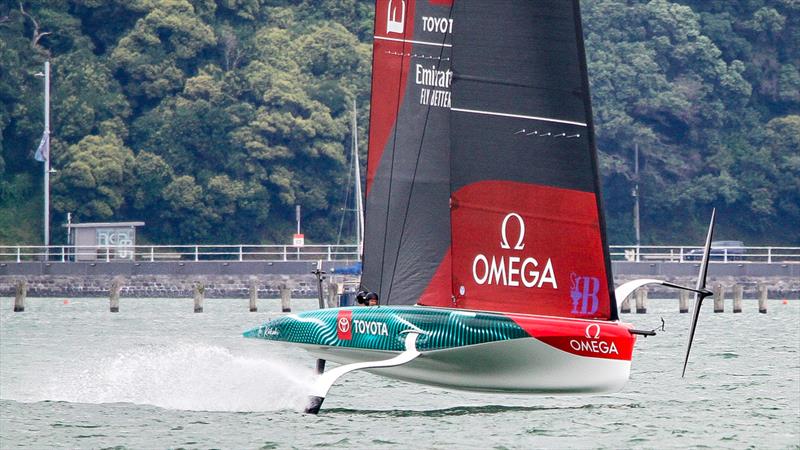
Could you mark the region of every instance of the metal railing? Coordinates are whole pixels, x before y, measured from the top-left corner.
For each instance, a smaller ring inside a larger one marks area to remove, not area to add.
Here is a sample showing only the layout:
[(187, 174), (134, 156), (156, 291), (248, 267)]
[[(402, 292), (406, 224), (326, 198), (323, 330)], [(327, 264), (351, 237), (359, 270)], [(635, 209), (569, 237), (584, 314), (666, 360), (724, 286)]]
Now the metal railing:
[[(315, 261), (359, 260), (357, 245), (342, 245), (320, 244), (297, 247), (289, 245), (158, 245), (110, 246), (0, 246), (0, 261), (13, 261), (17, 262), (40, 261), (68, 262), (73, 261), (109, 262), (116, 261), (142, 261), (146, 262), (169, 261)], [(693, 246), (637, 246), (611, 245), (610, 250), (611, 259), (617, 261), (648, 262), (700, 262), (703, 247)], [(736, 263), (800, 263), (800, 247), (769, 247), (736, 247), (712, 248), (711, 260), (715, 262)]]
[[(611, 260), (638, 262), (698, 262), (702, 259), (703, 247), (697, 246), (635, 246), (611, 245), (610, 250)], [(712, 247), (710, 260), (714, 262), (737, 263), (800, 263), (800, 247), (754, 246), (747, 246), (743, 247)]]
[(14, 261), (18, 262), (39, 261), (71, 262), (75, 261), (94, 262), (143, 261), (147, 262), (166, 261), (291, 261), (295, 260), (314, 261), (323, 260), (327, 261), (360, 259), (357, 245), (337, 245), (323, 244), (298, 247), (287, 245), (148, 245), (126, 246), (0, 246), (0, 261)]

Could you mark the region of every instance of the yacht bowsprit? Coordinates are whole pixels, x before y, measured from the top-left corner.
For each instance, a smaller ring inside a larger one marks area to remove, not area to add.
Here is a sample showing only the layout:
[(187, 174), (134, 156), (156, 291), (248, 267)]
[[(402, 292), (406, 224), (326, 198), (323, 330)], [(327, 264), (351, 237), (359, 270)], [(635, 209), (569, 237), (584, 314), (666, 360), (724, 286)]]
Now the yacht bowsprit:
[(377, 0), (376, 5), (362, 287), (379, 295), (379, 306), (327, 309), (283, 316), (244, 333), (247, 337), (295, 344), (320, 359), (343, 364), (321, 375), (312, 389), (307, 412), (316, 413), (335, 379), (353, 370), (369, 370), (380, 375), (453, 389), (526, 393), (597, 393), (619, 390), (628, 380), (636, 334), (653, 335), (619, 321), (615, 300), (650, 282), (697, 292), (697, 306), (705, 296), (705, 260), (697, 287), (690, 289), (651, 279), (633, 281), (614, 289), (603, 214), (579, 4), (578, 0)]

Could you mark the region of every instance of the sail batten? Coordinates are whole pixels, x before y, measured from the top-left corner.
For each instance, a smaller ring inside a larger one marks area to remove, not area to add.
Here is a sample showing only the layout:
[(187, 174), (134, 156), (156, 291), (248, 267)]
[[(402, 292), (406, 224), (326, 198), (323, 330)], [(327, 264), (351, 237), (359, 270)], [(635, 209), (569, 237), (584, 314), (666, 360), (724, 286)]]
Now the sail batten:
[(514, 118), (518, 118), (539, 121), (556, 123), (586, 127), (588, 124), (581, 122), (577, 122), (547, 117), (540, 117), (503, 112), (493, 111), (487, 111), (459, 108), (451, 108), (452, 111), (476, 114)]
[(423, 41), (413, 40), (409, 39), (395, 38), (380, 36), (375, 36), (374, 39), (387, 41), (400, 42), (411, 44), (417, 44), (431, 46), (449, 48), (453, 46), (451, 44), (435, 42)]

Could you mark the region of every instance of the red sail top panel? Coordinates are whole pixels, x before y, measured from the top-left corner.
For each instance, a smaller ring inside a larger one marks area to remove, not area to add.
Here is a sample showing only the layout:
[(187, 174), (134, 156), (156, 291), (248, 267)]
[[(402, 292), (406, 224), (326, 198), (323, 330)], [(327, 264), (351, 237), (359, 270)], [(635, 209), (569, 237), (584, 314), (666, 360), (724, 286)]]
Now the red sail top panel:
[(372, 84), (366, 189), (368, 195), (383, 154), (397, 121), (398, 114), (404, 95), (408, 74), (410, 58), (409, 54), (413, 44), (414, 26), (415, 0), (376, 0), (376, 7), (373, 52)]

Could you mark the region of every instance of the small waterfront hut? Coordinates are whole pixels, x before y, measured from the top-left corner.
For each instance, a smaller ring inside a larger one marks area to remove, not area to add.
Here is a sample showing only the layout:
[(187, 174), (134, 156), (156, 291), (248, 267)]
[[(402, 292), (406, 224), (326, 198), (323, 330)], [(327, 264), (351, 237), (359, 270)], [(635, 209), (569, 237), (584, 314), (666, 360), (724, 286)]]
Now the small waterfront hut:
[(136, 227), (144, 226), (144, 222), (100, 222), (96, 223), (72, 223), (63, 225), (69, 230), (69, 241), (73, 249), (74, 261), (133, 260), (136, 241)]

